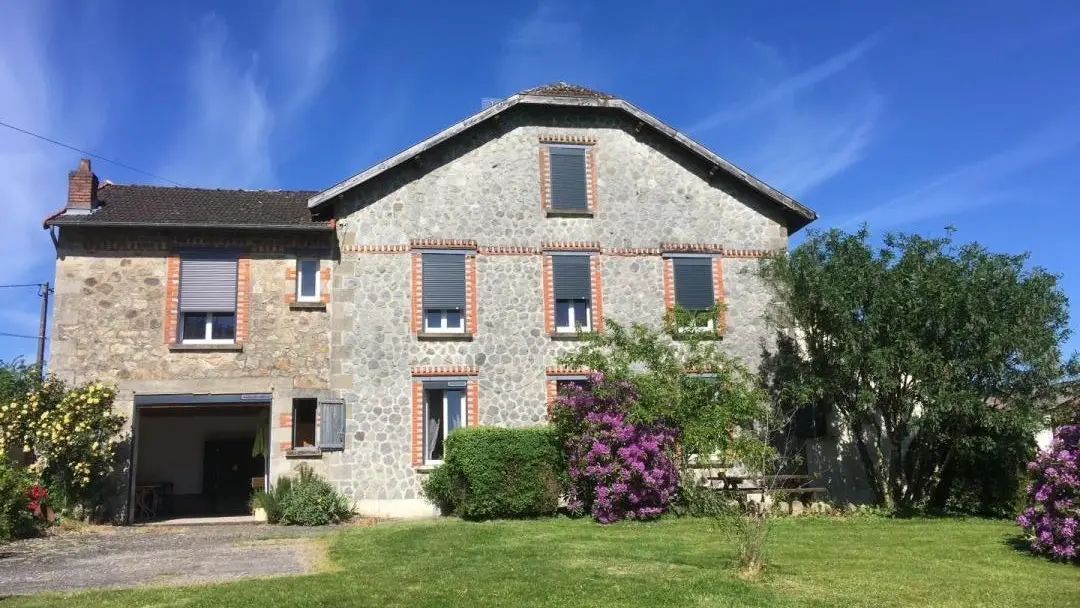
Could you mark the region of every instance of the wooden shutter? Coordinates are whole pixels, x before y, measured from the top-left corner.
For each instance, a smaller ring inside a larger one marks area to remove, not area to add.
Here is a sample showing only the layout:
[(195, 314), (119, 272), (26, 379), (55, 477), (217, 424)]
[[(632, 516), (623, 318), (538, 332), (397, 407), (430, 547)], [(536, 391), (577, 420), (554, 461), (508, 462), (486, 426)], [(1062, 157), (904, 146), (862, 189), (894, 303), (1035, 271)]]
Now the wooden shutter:
[(343, 450), (345, 437), (345, 406), (343, 400), (320, 400), (318, 405), (320, 421), (319, 447), (323, 450)]
[(552, 255), (552, 274), (554, 299), (591, 299), (591, 286), (590, 255)]
[(587, 198), (586, 159), (585, 148), (578, 148), (551, 146), (549, 150), (551, 205), (552, 209), (561, 210), (588, 210)]
[(195, 255), (181, 257), (179, 308), (181, 312), (232, 312), (236, 310), (237, 292), (237, 274), (238, 262), (236, 258), (207, 255)]
[(466, 301), (465, 292), (465, 254), (425, 253), (422, 258), (422, 277), (423, 305), (424, 309), (451, 309), (464, 310)]
[(712, 257), (678, 257), (673, 259), (676, 304), (687, 311), (700, 311), (710, 309), (714, 304), (714, 296), (712, 274)]

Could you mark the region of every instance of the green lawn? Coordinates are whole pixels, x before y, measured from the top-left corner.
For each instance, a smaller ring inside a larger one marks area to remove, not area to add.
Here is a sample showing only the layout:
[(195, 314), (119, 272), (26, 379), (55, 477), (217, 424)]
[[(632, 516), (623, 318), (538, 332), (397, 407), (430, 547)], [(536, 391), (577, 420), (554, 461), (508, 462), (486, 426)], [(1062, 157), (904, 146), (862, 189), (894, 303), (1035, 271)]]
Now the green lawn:
[(386, 524), (348, 530), (330, 539), (329, 563), (336, 570), (308, 576), (246, 581), (212, 586), (34, 596), (0, 602), (5, 607), (53, 605), (84, 606), (289, 606), (577, 606), (1080, 606), (1080, 567), (1050, 563), (1015, 550), (1007, 542), (1017, 530), (1010, 522), (978, 520), (892, 520), (872, 518), (826, 519), (795, 518), (777, 521), (769, 542), (769, 570), (758, 582), (743, 582), (731, 574), (731, 543), (706, 520), (667, 520), (655, 523), (602, 526), (585, 521), (561, 519), (538, 521), (479, 523), (440, 521)]

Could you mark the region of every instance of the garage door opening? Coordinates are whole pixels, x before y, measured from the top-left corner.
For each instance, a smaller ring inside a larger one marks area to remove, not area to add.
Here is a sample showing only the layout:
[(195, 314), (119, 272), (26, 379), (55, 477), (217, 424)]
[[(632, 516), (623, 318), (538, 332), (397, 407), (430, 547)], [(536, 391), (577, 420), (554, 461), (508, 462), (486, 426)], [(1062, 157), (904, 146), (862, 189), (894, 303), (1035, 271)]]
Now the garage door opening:
[(132, 521), (139, 522), (176, 517), (248, 515), (251, 493), (265, 486), (268, 475), (270, 412), (269, 404), (234, 403), (207, 404), (159, 403), (137, 407), (136, 444), (132, 493)]

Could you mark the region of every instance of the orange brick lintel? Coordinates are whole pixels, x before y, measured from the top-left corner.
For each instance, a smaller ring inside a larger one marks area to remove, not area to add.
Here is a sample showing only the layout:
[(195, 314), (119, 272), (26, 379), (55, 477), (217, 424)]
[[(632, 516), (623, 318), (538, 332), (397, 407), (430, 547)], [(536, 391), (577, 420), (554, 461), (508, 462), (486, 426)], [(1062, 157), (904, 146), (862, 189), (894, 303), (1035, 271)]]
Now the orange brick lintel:
[(475, 240), (461, 239), (415, 239), (409, 241), (410, 248), (416, 249), (433, 248), (466, 249), (477, 249), (477, 244)]
[(718, 244), (692, 243), (676, 243), (666, 242), (660, 244), (660, 249), (664, 252), (683, 252), (706, 253), (714, 253), (721, 254), (725, 251), (723, 246)]
[(542, 143), (563, 143), (570, 144), (593, 145), (597, 143), (597, 138), (594, 136), (570, 134), (541, 134), (537, 139)]
[(411, 368), (411, 376), (416, 377), (458, 376), (473, 376), (479, 374), (479, 367), (475, 366), (418, 366)]
[(554, 366), (545, 368), (545, 375), (550, 376), (573, 375), (579, 375), (590, 374), (592, 370), (581, 368), (574, 368)]

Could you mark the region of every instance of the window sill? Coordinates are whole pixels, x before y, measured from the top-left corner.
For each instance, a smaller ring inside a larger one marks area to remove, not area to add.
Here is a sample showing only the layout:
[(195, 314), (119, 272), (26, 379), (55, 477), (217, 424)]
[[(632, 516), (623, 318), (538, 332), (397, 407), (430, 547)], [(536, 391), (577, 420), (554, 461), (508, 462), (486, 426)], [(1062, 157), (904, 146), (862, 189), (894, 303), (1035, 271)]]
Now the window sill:
[(296, 448), (285, 451), (285, 459), (321, 459), (323, 453), (321, 449), (316, 447), (307, 447), (305, 448)]
[(326, 303), (319, 301), (295, 301), (289, 303), (289, 310), (296, 310), (325, 311), (327, 307)]
[(472, 341), (474, 338), (472, 334), (466, 333), (455, 333), (423, 332), (416, 335), (420, 341)]
[(569, 209), (552, 209), (550, 208), (546, 210), (546, 216), (551, 217), (590, 218), (594, 216), (593, 211), (586, 209), (581, 210)]
[(685, 341), (693, 339), (704, 341), (718, 341), (723, 339), (723, 333), (719, 333), (712, 329), (692, 331), (676, 331), (672, 337), (677, 341)]
[(583, 334), (593, 333), (590, 331), (585, 331), (581, 332), (558, 332), (549, 334), (550, 339), (554, 341), (579, 341), (585, 338)]
[(414, 471), (421, 474), (426, 474), (430, 473), (438, 467), (442, 465), (439, 464), (426, 464), (422, 465), (414, 465), (413, 468)]
[(168, 345), (169, 352), (243, 352), (243, 344), (235, 343), (177, 343)]

